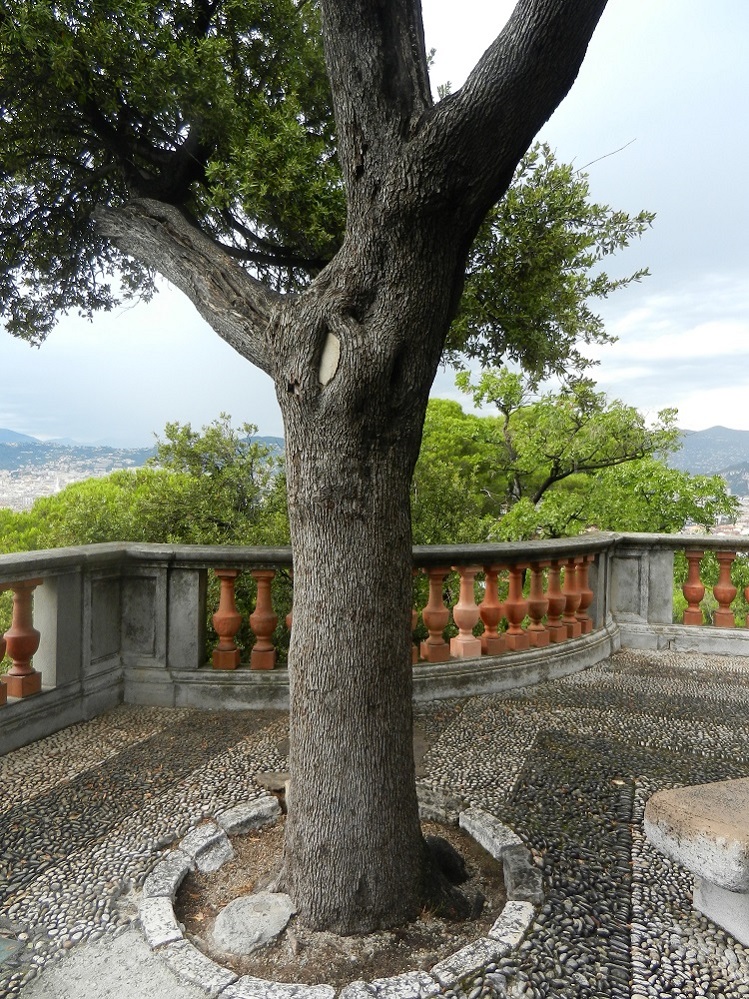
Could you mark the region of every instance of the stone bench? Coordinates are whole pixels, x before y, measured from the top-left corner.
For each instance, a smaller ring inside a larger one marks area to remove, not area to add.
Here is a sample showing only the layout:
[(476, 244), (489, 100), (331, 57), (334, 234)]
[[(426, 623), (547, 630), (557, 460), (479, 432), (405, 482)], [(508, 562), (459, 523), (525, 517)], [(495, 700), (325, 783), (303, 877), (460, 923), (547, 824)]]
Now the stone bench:
[(694, 907), (733, 935), (742, 945), (749, 946), (749, 778), (684, 787), (655, 793), (648, 802), (645, 810), (644, 827), (647, 838), (656, 849), (689, 870), (695, 876)]

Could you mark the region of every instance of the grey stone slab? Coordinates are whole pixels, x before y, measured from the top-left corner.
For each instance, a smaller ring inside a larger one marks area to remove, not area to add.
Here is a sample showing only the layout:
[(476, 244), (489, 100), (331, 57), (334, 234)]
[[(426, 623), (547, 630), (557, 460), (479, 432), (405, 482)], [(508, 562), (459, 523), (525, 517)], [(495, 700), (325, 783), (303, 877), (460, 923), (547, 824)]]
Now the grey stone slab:
[(0, 964), (10, 959), (24, 949), (24, 943), (20, 941), (0, 936)]
[(160, 951), (151, 951), (141, 934), (134, 929), (129, 929), (120, 935), (106, 934), (96, 941), (79, 943), (58, 962), (46, 964), (39, 978), (24, 985), (22, 991), (23, 999), (97, 999), (104, 997), (115, 999), (205, 999), (205, 992), (193, 984), (179, 980), (162, 959)]
[(489, 931), (488, 936), (492, 939), (506, 943), (511, 949), (515, 949), (521, 942), (533, 918), (535, 911), (535, 907), (530, 901), (511, 900), (506, 903), (500, 915)]
[(299, 983), (286, 983), (269, 981), (251, 976), (244, 976), (221, 992), (221, 999), (334, 999), (335, 989), (329, 985), (306, 985)]
[(212, 934), (214, 944), (221, 950), (229, 954), (246, 955), (254, 952), (278, 936), (284, 929), (295, 910), (295, 905), (287, 894), (264, 891), (239, 897), (225, 906), (216, 918)]
[(428, 999), (439, 994), (441, 988), (439, 983), (429, 974), (423, 971), (412, 971), (400, 975), (382, 979), (376, 979), (371, 982), (377, 992), (378, 999)]
[(183, 935), (182, 929), (176, 919), (170, 898), (161, 896), (142, 899), (139, 906), (139, 918), (144, 935), (151, 949), (182, 939)]
[(143, 888), (144, 898), (159, 897), (166, 897), (173, 901), (177, 890), (183, 879), (193, 865), (192, 859), (179, 848), (171, 852), (160, 861), (146, 879)]
[(216, 996), (229, 985), (237, 980), (237, 975), (231, 971), (218, 965), (186, 940), (167, 945), (161, 953), (170, 969), (181, 979), (197, 986), (210, 996)]
[(237, 805), (218, 814), (215, 819), (227, 834), (231, 835), (247, 833), (250, 829), (258, 828), (276, 822), (282, 812), (277, 799), (271, 795), (265, 795), (260, 798)]
[(447, 988), (453, 988), (459, 985), (462, 980), (474, 978), (483, 971), (488, 964), (497, 962), (510, 951), (510, 947), (506, 943), (486, 937), (478, 940), (460, 949), (456, 953), (440, 962), (432, 968), (430, 974), (443, 986)]
[(531, 854), (523, 844), (508, 846), (503, 851), (502, 858), (504, 879), (508, 900), (529, 902), (535, 905), (540, 905), (543, 901), (543, 884), (541, 872), (533, 863)]
[(644, 827), (647, 838), (655, 848), (696, 875), (724, 889), (735, 892), (749, 892), (749, 778), (736, 779), (659, 791), (651, 796), (645, 808)]
[(522, 840), (508, 827), (501, 822), (494, 816), (482, 809), (474, 806), (461, 812), (459, 816), (459, 825), (469, 834), (497, 860), (501, 860), (506, 849), (511, 846), (522, 845)]

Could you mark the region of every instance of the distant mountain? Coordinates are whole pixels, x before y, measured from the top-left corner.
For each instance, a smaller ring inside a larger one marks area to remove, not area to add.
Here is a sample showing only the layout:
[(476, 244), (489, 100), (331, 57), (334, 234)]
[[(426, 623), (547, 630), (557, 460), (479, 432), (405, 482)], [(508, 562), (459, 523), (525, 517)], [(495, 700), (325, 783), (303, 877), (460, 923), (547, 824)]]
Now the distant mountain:
[(749, 462), (749, 431), (743, 431), (717, 426), (701, 431), (682, 431), (682, 449), (669, 457), (668, 464), (675, 468), (697, 474), (717, 474)]
[(0, 428), (0, 443), (40, 443), (36, 438), (13, 431), (8, 429)]

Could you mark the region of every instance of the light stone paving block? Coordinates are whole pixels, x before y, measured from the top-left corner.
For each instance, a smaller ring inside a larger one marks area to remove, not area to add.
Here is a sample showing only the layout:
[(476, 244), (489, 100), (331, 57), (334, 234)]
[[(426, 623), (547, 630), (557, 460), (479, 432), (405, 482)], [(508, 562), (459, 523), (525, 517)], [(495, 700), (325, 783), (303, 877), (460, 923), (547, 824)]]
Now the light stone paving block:
[(502, 823), (494, 816), (480, 808), (475, 806), (461, 812), (459, 818), (459, 825), (496, 859), (501, 860), (504, 851), (511, 846), (522, 845), (522, 840), (508, 827)]
[(440, 993), (440, 985), (431, 975), (423, 971), (413, 971), (393, 977), (373, 980), (370, 984), (376, 988), (378, 999), (428, 999)]
[(299, 983), (285, 983), (269, 981), (251, 976), (244, 976), (221, 992), (221, 999), (334, 999), (335, 989), (329, 985), (306, 985)]
[(180, 978), (198, 986), (210, 996), (216, 996), (224, 989), (237, 980), (236, 974), (212, 961), (185, 939), (168, 945), (161, 953), (171, 970)]
[(338, 999), (371, 999), (377, 994), (375, 988), (369, 983), (362, 980), (358, 980), (351, 983), (343, 988), (339, 994)]
[(207, 822), (200, 825), (187, 834), (180, 843), (180, 849), (192, 858), (199, 870), (203, 873), (213, 873), (234, 856), (234, 851), (224, 831), (215, 822)]
[(521, 942), (534, 916), (535, 908), (532, 903), (525, 901), (507, 901), (500, 915), (493, 925), (488, 934), (489, 938), (505, 943), (512, 949), (516, 948)]
[(277, 800), (273, 795), (266, 795), (255, 800), (239, 804), (220, 813), (216, 816), (216, 820), (226, 833), (230, 835), (242, 834), (247, 832), (251, 829), (258, 828), (275, 822), (283, 812)]
[(417, 782), (416, 786), (420, 820), (425, 821), (433, 821), (442, 822), (453, 825), (457, 825), (460, 812), (464, 807), (464, 803), (459, 798)]
[(176, 920), (171, 900), (166, 897), (143, 898), (139, 906), (139, 918), (144, 935), (151, 949), (183, 939), (182, 929)]
[(192, 859), (180, 849), (175, 849), (161, 860), (147, 877), (143, 887), (143, 898), (160, 897), (166, 897), (173, 901), (177, 890), (181, 882), (192, 866)]
[(693, 903), (695, 908), (724, 929), (745, 947), (749, 947), (749, 893), (732, 892), (697, 876), (694, 885)]
[(430, 974), (443, 986), (447, 988), (454, 988), (462, 981), (469, 978), (474, 978), (483, 971), (488, 964), (497, 962), (510, 951), (510, 947), (506, 943), (486, 938), (481, 938), (459, 950), (455, 954), (439, 963), (432, 968)]

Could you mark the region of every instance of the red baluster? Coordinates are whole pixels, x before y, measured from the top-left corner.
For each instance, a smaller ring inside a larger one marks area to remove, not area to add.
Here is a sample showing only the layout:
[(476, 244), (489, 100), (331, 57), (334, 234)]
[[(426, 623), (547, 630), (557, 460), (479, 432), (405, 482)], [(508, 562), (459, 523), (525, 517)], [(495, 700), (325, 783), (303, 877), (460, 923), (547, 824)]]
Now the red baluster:
[(550, 634), (542, 622), (544, 616), (547, 612), (549, 602), (543, 590), (543, 571), (549, 563), (535, 563), (530, 566), (531, 577), (530, 590), (528, 602), (528, 612), (531, 622), (527, 630), (531, 647), (547, 647), (550, 642)]
[(567, 628), (562, 622), (562, 615), (567, 600), (561, 590), (560, 581), (561, 563), (557, 560), (552, 560), (549, 565), (547, 577), (547, 597), (548, 603), (546, 628), (549, 633), (551, 643), (564, 642), (567, 638)]
[(682, 590), (688, 606), (684, 613), (683, 621), (684, 625), (702, 625), (704, 621), (700, 603), (705, 593), (705, 588), (700, 579), (700, 564), (704, 551), (688, 550), (685, 553), (688, 564), (688, 576)]
[(525, 566), (521, 565), (513, 565), (509, 567), (508, 594), (505, 604), (505, 613), (508, 623), (508, 629), (504, 636), (507, 648), (514, 651), (525, 650), (530, 647), (530, 640), (527, 632), (522, 629), (521, 625), (528, 611), (528, 602), (524, 599), (522, 591), (523, 577)]
[(580, 594), (580, 602), (576, 617), (581, 627), (581, 631), (583, 635), (591, 633), (593, 629), (593, 623), (587, 612), (594, 599), (594, 593), (590, 587), (588, 578), (590, 565), (594, 559), (594, 555), (585, 555), (577, 565), (577, 581)]
[(719, 580), (713, 589), (713, 593), (720, 607), (714, 612), (714, 624), (718, 627), (735, 627), (735, 617), (729, 606), (737, 594), (737, 588), (731, 583), (731, 567), (736, 557), (736, 552), (720, 551), (716, 553), (716, 558), (719, 564)]
[(249, 621), (256, 638), (255, 642), (250, 655), (250, 668), (254, 670), (264, 670), (273, 669), (276, 661), (276, 652), (272, 639), (278, 620), (277, 614), (273, 611), (271, 590), (272, 582), (276, 574), (275, 570), (271, 569), (251, 570), (252, 576), (257, 584), (257, 596), (255, 610), (250, 616)]
[(240, 652), (235, 643), (234, 638), (241, 624), (241, 615), (235, 605), (235, 580), (239, 574), (239, 570), (233, 569), (218, 569), (214, 571), (220, 582), (220, 596), (218, 609), (212, 618), (213, 625), (219, 637), (219, 642), (212, 655), (213, 669), (234, 669), (240, 664)]
[(461, 658), (475, 658), (481, 656), (481, 640), (473, 635), (473, 629), (479, 621), (479, 609), (475, 601), (474, 582), (476, 574), (479, 570), (477, 566), (469, 567), (457, 567), (460, 578), (459, 600), (453, 608), (453, 619), (459, 630), (459, 635), (451, 639), (450, 646), (450, 652), (453, 656)]
[(31, 658), (38, 649), (40, 641), (40, 632), (33, 627), (33, 592), (36, 587), (43, 584), (43, 579), (31, 579), (13, 583), (5, 587), (13, 590), (13, 606), (11, 627), (4, 635), (7, 653), (12, 662), (12, 666), (2, 679), (7, 696), (22, 698), (41, 691), (42, 677), (31, 665)]
[(449, 647), (443, 636), (443, 632), (449, 620), (449, 611), (443, 600), (443, 583), (450, 570), (446, 568), (431, 568), (426, 570), (429, 580), (429, 597), (428, 602), (422, 612), (422, 619), (429, 633), (429, 637), (421, 643), (421, 657), (429, 662), (446, 662), (449, 658)]
[(564, 566), (564, 578), (562, 590), (565, 597), (565, 607), (562, 621), (566, 628), (568, 638), (576, 638), (581, 636), (581, 626), (576, 616), (577, 611), (580, 605), (581, 595), (578, 585), (577, 560), (573, 557), (566, 560)]
[(479, 607), (480, 616), (484, 626), (484, 631), (480, 639), (482, 653), (491, 656), (498, 655), (504, 652), (506, 647), (503, 635), (498, 632), (498, 624), (504, 615), (503, 606), (499, 599), (498, 588), (498, 578), (499, 566), (484, 566), (485, 590), (483, 599)]

